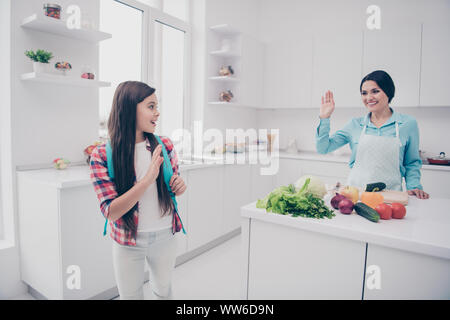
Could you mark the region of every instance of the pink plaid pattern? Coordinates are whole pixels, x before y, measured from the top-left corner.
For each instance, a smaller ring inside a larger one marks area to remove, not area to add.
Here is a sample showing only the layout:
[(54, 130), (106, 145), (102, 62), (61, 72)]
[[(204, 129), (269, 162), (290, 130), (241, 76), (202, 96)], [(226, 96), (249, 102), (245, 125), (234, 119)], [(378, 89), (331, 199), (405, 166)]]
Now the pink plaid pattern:
[[(104, 143), (97, 146), (92, 152), (90, 159), (90, 177), (92, 182), (100, 204), (100, 209), (104, 217), (108, 219), (110, 204), (118, 195), (114, 183), (108, 174), (106, 154), (106, 144)], [(132, 236), (131, 232), (127, 231), (122, 217), (114, 222), (109, 222), (111, 230), (110, 235), (113, 240), (122, 245), (136, 246), (136, 239)], [(174, 175), (178, 175), (179, 170), (178, 163), (178, 158), (172, 142), (168, 137), (160, 136), (161, 140), (165, 146), (173, 169)], [(174, 233), (179, 232), (182, 228), (181, 220), (177, 212), (174, 209), (172, 224), (172, 232)], [(133, 214), (136, 225), (138, 225), (138, 208)], [(148, 151), (151, 152), (151, 148), (148, 139), (146, 145)]]

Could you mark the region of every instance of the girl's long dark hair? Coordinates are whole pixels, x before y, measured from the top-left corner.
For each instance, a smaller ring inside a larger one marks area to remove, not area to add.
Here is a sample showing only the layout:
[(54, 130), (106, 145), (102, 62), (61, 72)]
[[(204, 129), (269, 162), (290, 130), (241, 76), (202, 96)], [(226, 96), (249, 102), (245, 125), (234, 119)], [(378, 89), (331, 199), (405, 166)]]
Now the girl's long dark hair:
[[(115, 176), (114, 181), (118, 195), (121, 196), (134, 186), (135, 178), (134, 156), (135, 154), (136, 130), (136, 118), (137, 104), (153, 94), (156, 90), (143, 82), (133, 81), (127, 81), (119, 84), (115, 92), (113, 100), (112, 107), (108, 120), (108, 124), (109, 137), (111, 142), (113, 163)], [(164, 181), (163, 167), (162, 164), (156, 182), (158, 194), (159, 205), (162, 216), (169, 213), (173, 212), (174, 206)], [(139, 207), (137, 202), (127, 213), (122, 216), (126, 228), (135, 238), (137, 233), (137, 226), (134, 221), (133, 212)], [(157, 147), (158, 142), (153, 134), (144, 132), (144, 137), (149, 140), (152, 152)]]

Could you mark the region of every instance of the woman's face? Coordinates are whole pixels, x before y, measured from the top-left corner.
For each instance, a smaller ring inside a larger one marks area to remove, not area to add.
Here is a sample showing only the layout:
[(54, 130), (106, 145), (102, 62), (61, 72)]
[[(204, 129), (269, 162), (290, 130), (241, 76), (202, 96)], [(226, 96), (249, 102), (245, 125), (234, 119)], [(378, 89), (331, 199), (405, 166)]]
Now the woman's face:
[(157, 107), (158, 103), (156, 95), (152, 94), (144, 99), (144, 100), (137, 104), (136, 115), (136, 131), (139, 133), (143, 132), (154, 133), (156, 127), (156, 123), (160, 114)]
[(375, 81), (369, 80), (363, 83), (361, 90), (361, 95), (364, 105), (368, 108), (369, 112), (377, 112), (389, 107), (388, 106), (388, 98), (384, 91), (379, 87)]

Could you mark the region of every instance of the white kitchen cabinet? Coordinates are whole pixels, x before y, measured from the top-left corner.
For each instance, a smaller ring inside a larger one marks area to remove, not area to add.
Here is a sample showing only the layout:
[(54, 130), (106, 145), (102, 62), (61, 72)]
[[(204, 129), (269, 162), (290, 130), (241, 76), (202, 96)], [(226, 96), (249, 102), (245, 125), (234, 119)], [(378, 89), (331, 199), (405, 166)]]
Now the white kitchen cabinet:
[(222, 230), (222, 234), (225, 234), (239, 228), (241, 223), (240, 208), (242, 206), (250, 201), (251, 173), (251, 168), (249, 164), (242, 164), (240, 165), (226, 165), (224, 168), (223, 203)]
[(364, 37), (363, 77), (364, 76), (376, 70), (385, 70), (392, 78), (395, 85), (395, 96), (390, 104), (394, 107), (417, 107), (419, 103), (420, 65), (421, 61), (420, 57), (421, 49), (421, 25), (418, 23), (412, 23), (405, 25), (398, 25), (394, 28), (384, 27), (379, 30), (364, 30)]
[(266, 51), (264, 61), (264, 90), (263, 95), (265, 108), (307, 108), (311, 107), (311, 93), (313, 73), (312, 62), (313, 62), (312, 51), (312, 35), (304, 33), (296, 33), (295, 40), (279, 40), (266, 44)]
[(300, 161), (296, 159), (285, 159), (279, 158), (279, 170), (275, 177), (275, 189), (281, 186), (285, 186), (290, 184), (294, 184), (297, 180), (302, 174), (302, 170), (301, 168)]
[(247, 234), (243, 234), (244, 248), (248, 248), (247, 266), (248, 270), (248, 285), (245, 299), (350, 299), (361, 300), (362, 292), (365, 252), (365, 243), (319, 233), (303, 230), (288, 226), (251, 219), (251, 225)]
[(366, 282), (364, 292), (364, 300), (370, 300), (381, 299), (385, 300), (398, 299), (450, 299), (450, 261), (447, 259), (390, 248), (368, 243), (367, 255), (366, 271)]
[(256, 164), (251, 166), (251, 199), (255, 200), (264, 198), (266, 196), (275, 188), (275, 175), (261, 175), (261, 168), (267, 168), (271, 165)]
[(433, 198), (450, 198), (450, 171), (439, 170), (438, 168), (434, 169), (430, 168), (428, 169), (421, 169), (421, 183), (424, 191), (425, 191)]
[(322, 179), (323, 182), (330, 185), (334, 185), (338, 182), (345, 184), (348, 176), (350, 172), (350, 169), (347, 163), (334, 162), (330, 161), (318, 161), (298, 160), (302, 175), (312, 175)]
[(450, 63), (449, 59), (450, 55), (450, 20), (443, 22), (427, 22), (423, 24), (422, 37), (421, 75), (420, 102), (420, 106), (450, 106), (450, 96), (448, 93), (448, 76), (450, 73)]
[(242, 58), (241, 87), (240, 86), (241, 93), (241, 104), (251, 107), (261, 107), (263, 103), (262, 93), (263, 91), (263, 74), (264, 68), (263, 64), (265, 47), (263, 43), (256, 39), (244, 34), (242, 42)]
[[(91, 184), (69, 188), (59, 188), (53, 185), (27, 178), (25, 173), (20, 173), (18, 177), (19, 229), (20, 235), (21, 276), (24, 282), (49, 299), (84, 299), (91, 298), (116, 286), (114, 277), (112, 259), (112, 242), (109, 236), (103, 236), (103, 228), (105, 220), (100, 211), (97, 198)], [(80, 276), (80, 288), (71, 289), (67, 284), (76, 275)]]
[(336, 107), (361, 107), (362, 103), (359, 91), (359, 87), (361, 80), (361, 73), (363, 50), (363, 31), (358, 29), (343, 29), (339, 28), (334, 30), (318, 31), (314, 34), (313, 57), (313, 75), (312, 98), (312, 106), (320, 107), (322, 97), (328, 89), (333, 92)]
[(189, 227), (187, 231), (188, 235), (187, 240), (188, 251), (193, 250), (219, 237), (222, 233), (222, 229), (221, 225), (222, 221), (223, 201), (223, 166), (213, 166), (208, 168), (195, 169), (188, 171), (189, 189), (187, 196), (187, 205), (189, 214), (188, 221)]

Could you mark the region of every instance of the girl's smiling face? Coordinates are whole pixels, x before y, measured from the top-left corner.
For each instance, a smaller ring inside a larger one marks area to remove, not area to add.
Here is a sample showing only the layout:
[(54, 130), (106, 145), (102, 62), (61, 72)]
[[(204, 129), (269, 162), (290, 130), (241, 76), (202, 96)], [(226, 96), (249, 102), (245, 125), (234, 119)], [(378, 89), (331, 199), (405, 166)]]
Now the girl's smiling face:
[(377, 112), (389, 107), (388, 106), (388, 98), (384, 91), (379, 87), (375, 81), (369, 80), (363, 83), (361, 90), (361, 94), (362, 100), (364, 104), (369, 110), (369, 112)]
[(136, 127), (137, 137), (141, 137), (143, 132), (154, 133), (156, 127), (156, 123), (158, 119), (160, 114), (158, 110), (158, 101), (155, 93), (145, 98), (144, 100), (137, 104), (136, 113)]

